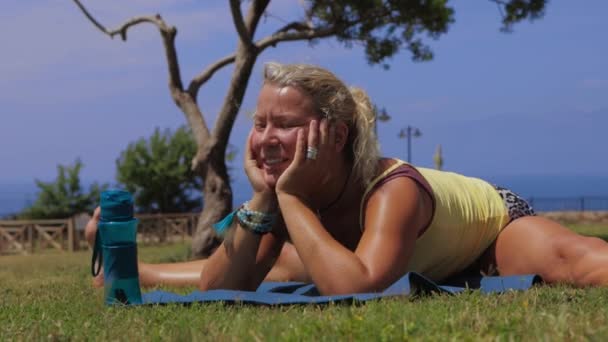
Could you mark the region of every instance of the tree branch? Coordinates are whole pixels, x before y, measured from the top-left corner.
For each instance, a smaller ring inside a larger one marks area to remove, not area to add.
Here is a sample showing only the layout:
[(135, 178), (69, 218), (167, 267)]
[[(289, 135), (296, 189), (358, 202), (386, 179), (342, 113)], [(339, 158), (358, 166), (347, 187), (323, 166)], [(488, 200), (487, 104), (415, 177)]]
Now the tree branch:
[(116, 35), (120, 34), (122, 39), (126, 41), (126, 34), (128, 29), (132, 26), (142, 23), (146, 22), (151, 23), (155, 25), (162, 31), (166, 31), (170, 29), (160, 17), (159, 15), (153, 16), (141, 16), (132, 18), (123, 24), (118, 28), (113, 30), (109, 30), (95, 19), (82, 4), (79, 0), (73, 0), (87, 18), (100, 30), (108, 35), (112, 38)]
[[(242, 13), (240, 9), (240, 0), (231, 0), (230, 3), (233, 19), (241, 41), (245, 47), (256, 47), (251, 43), (260, 18), (264, 12), (270, 0), (254, 0), (251, 5), (248, 11), (247, 18), (243, 21)], [(188, 87), (188, 91), (195, 100), (200, 87), (212, 77), (216, 71), (227, 65), (235, 62), (236, 58), (236, 53), (219, 60), (207, 68), (193, 79)]]
[(236, 55), (232, 54), (221, 59), (216, 62), (208, 67), (202, 72), (193, 79), (188, 87), (188, 91), (192, 97), (196, 99), (197, 94), (201, 86), (209, 80), (214, 74), (217, 71), (223, 67), (232, 63), (235, 61)]
[(271, 0), (253, 0), (251, 5), (248, 11), (247, 17), (245, 20), (245, 24), (251, 40), (253, 40), (255, 36), (255, 32), (257, 28), (259, 21), (261, 17), (265, 11), (270, 1)]
[(110, 35), (111, 38), (113, 38), (109, 31), (94, 18), (80, 2), (79, 0), (74, 0), (74, 1), (79, 8), (88, 19), (100, 30), (105, 33)]
[[(323, 28), (310, 28), (305, 30), (294, 32), (290, 32), (280, 31), (284, 29), (283, 28), (275, 32), (275, 33), (260, 40), (255, 44), (259, 51), (260, 52), (270, 46), (276, 46), (277, 43), (286, 41), (307, 40), (311, 40), (311, 39), (328, 37), (334, 35), (338, 30), (334, 27), (325, 27)], [(307, 24), (302, 23), (303, 26)]]
[(282, 32), (287, 32), (291, 30), (299, 31), (303, 31), (313, 29), (310, 25), (309, 23), (301, 22), (292, 22), (285, 25), (285, 26), (275, 32), (279, 33)]
[(240, 0), (230, 0), (230, 6), (234, 23), (239, 36), (241, 41), (243, 45), (248, 46), (252, 44), (252, 40), (250, 35), (245, 25), (242, 14), (240, 6)]
[(116, 35), (120, 35), (124, 42), (127, 38), (127, 30), (131, 27), (143, 23), (153, 23), (159, 30), (163, 41), (169, 72), (170, 83), (169, 85), (173, 93), (176, 90), (183, 91), (183, 87), (181, 79), (180, 72), (175, 45), (175, 38), (177, 31), (175, 27), (167, 25), (159, 14), (152, 16), (142, 16), (131, 18), (116, 29), (109, 30), (95, 19), (81, 3), (79, 0), (73, 0), (87, 18), (100, 30), (112, 38)]

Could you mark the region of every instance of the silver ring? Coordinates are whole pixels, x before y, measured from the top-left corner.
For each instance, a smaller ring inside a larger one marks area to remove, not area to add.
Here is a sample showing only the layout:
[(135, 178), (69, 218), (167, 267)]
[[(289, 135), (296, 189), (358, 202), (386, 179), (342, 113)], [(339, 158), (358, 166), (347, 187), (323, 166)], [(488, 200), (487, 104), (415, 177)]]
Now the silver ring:
[(307, 147), (306, 158), (307, 159), (314, 160), (317, 158), (318, 150), (317, 148), (311, 147)]

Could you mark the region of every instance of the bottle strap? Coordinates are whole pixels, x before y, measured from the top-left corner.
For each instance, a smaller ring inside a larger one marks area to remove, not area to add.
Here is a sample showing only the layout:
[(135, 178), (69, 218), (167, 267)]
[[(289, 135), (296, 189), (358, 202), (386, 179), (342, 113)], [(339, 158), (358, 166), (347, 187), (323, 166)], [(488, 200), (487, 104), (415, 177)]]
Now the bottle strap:
[(97, 230), (93, 247), (93, 251), (91, 263), (91, 272), (93, 276), (97, 276), (100, 272), (102, 265), (103, 258), (102, 255), (101, 241), (100, 234), (99, 230)]

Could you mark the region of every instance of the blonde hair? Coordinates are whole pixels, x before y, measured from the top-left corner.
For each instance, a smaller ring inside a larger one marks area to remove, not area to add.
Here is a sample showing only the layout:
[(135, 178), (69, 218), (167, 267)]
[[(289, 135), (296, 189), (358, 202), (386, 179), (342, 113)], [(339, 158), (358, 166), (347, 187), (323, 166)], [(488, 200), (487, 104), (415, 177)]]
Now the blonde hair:
[(264, 73), (264, 84), (269, 83), (281, 87), (291, 86), (296, 88), (311, 97), (315, 109), (319, 115), (327, 118), (331, 121), (345, 122), (349, 129), (349, 134), (346, 145), (347, 155), (353, 163), (353, 176), (367, 186), (371, 181), (375, 174), (380, 153), (374, 130), (376, 113), (374, 107), (365, 91), (359, 88), (353, 87), (349, 88), (331, 72), (318, 66), (303, 64), (282, 64), (274, 62), (265, 64)]

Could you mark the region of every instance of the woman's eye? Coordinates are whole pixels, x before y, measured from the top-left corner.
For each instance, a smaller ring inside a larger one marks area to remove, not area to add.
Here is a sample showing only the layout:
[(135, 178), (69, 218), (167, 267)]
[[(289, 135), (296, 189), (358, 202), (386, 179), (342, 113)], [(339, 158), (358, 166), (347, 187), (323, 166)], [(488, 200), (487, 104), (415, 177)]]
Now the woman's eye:
[(265, 123), (260, 122), (256, 122), (254, 125), (254, 126), (256, 129), (257, 130), (263, 130), (265, 127), (266, 126)]
[(288, 129), (297, 127), (301, 126), (300, 124), (291, 122), (284, 122), (279, 125), (280, 128), (284, 129)]

